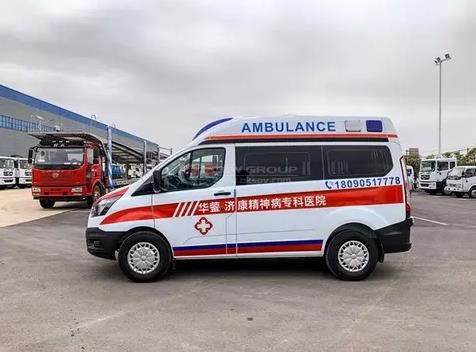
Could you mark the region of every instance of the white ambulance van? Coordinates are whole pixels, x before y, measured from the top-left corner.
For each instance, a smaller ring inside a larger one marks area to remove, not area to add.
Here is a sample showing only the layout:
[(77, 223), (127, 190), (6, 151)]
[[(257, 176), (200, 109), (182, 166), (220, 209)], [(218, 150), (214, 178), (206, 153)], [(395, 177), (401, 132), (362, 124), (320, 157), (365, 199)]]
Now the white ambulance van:
[(413, 223), (411, 216), (405, 166), (399, 141), (392, 122), (386, 118), (347, 118), (287, 115), (269, 118), (227, 118), (212, 122), (201, 129), (186, 148), (166, 159), (136, 183), (103, 196), (92, 207), (86, 233), (87, 251), (96, 256), (114, 260), (116, 253), (120, 268), (132, 281), (154, 281), (168, 273), (175, 260), (286, 257), (324, 257), (332, 274), (343, 280), (359, 280), (368, 276), (375, 268), (378, 261), (382, 262), (386, 253), (402, 252), (410, 250), (410, 228)]
[(448, 173), (446, 191), (450, 193), (454, 193), (457, 197), (461, 198), (466, 194), (471, 198), (476, 198), (476, 166), (461, 166), (454, 168)]

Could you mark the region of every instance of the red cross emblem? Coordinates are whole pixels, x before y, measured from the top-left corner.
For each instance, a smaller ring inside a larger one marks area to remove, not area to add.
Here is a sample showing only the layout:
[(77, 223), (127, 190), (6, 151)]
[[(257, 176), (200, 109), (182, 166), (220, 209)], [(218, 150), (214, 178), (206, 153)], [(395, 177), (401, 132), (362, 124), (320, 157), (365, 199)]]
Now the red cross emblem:
[(194, 226), (196, 230), (200, 232), (201, 234), (205, 236), (213, 227), (213, 225), (207, 218), (203, 217), (202, 216)]

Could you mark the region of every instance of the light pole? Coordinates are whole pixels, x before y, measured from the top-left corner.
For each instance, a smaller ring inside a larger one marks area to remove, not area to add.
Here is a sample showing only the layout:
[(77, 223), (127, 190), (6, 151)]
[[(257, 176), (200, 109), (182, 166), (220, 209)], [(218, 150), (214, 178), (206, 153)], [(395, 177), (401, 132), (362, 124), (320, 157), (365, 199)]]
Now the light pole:
[(442, 63), (451, 59), (449, 53), (446, 53), (444, 58), (437, 57), (434, 61), (437, 66), (439, 66), (439, 129), (438, 150), (438, 156), (441, 157), (442, 153), (442, 130), (441, 109), (441, 97), (442, 75)]

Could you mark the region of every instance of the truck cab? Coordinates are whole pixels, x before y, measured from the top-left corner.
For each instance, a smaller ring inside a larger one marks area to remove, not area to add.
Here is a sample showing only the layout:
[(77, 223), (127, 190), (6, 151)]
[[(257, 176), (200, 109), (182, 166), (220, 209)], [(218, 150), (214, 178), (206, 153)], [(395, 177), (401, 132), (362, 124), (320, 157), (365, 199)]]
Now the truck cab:
[(456, 158), (433, 158), (431, 159), (425, 159), (421, 161), (420, 168), (419, 176), (420, 184), (420, 189), (430, 194), (443, 193), (445, 189), (447, 176), (450, 170), (457, 166), (457, 162)]
[(106, 188), (103, 167), (103, 156), (98, 145), (90, 142), (59, 144), (51, 144), (43, 142), (33, 149), (32, 159), (34, 160), (32, 171), (32, 192), (33, 198), (39, 200), (40, 204), (43, 208), (49, 208), (53, 207), (56, 201), (78, 201), (85, 200), (90, 206), (98, 198), (105, 193)]
[(14, 159), (10, 157), (6, 157), (0, 156), (0, 189), (4, 189), (8, 187), (14, 187), (15, 185), (14, 166)]
[(14, 161), (15, 173), (14, 171), (15, 177), (15, 182), (18, 188), (24, 188), (31, 185), (32, 179), (32, 171), (31, 164), (29, 163), (27, 158), (15, 158)]
[(448, 173), (446, 191), (449, 192), (454, 193), (458, 198), (462, 198), (466, 193), (471, 198), (476, 198), (476, 166), (463, 166), (459, 167), (455, 167)]

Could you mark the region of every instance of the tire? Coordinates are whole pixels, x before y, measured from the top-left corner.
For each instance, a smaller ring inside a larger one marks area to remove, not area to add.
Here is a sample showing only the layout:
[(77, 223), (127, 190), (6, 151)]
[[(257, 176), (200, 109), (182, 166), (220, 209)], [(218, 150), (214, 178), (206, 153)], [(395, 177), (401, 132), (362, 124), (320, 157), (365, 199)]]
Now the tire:
[(433, 190), (427, 192), (431, 195), (436, 195), (437, 193), (437, 191)]
[(18, 188), (21, 189), (27, 188), (26, 187), (26, 185), (24, 184), (18, 184)]
[[(164, 277), (168, 272), (172, 262), (172, 258), (171, 251), (167, 242), (160, 236), (152, 232), (144, 231), (140, 231), (130, 236), (124, 241), (120, 247), (118, 257), (119, 265), (123, 273), (131, 280), (137, 282), (149, 282), (156, 281)], [(150, 257), (149, 261), (145, 263), (140, 261), (139, 256), (135, 265), (129, 262), (129, 258), (135, 253), (140, 254), (141, 249), (148, 252), (143, 255)], [(147, 268), (142, 267), (143, 264), (148, 265)]]
[(454, 193), (457, 198), (461, 198), (464, 197), (464, 193), (458, 192), (456, 192)]
[(101, 197), (104, 193), (102, 187), (98, 184), (96, 184), (93, 189), (93, 195), (87, 198), (87, 203), (88, 207), (92, 207), (92, 206), (97, 199)]
[(42, 208), (46, 209), (53, 208), (55, 201), (48, 199), (40, 199), (39, 202)]
[[(325, 257), (328, 268), (334, 276), (342, 280), (353, 281), (363, 280), (373, 272), (378, 261), (379, 253), (377, 245), (375, 241), (357, 230), (344, 230), (333, 237), (327, 248)], [(346, 268), (346, 262), (343, 255), (351, 256), (356, 255), (356, 257), (350, 258)], [(362, 252), (365, 263), (360, 263), (356, 261), (360, 256)], [(358, 251), (355, 253), (350, 254), (353, 251)]]
[(468, 194), (470, 198), (476, 198), (476, 187), (473, 187), (469, 190)]

